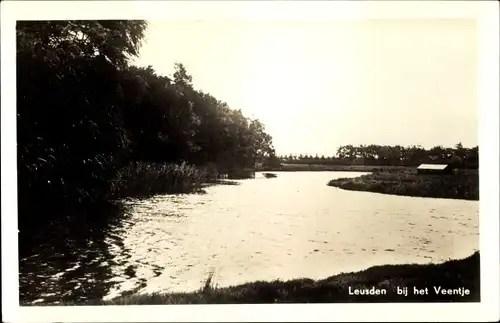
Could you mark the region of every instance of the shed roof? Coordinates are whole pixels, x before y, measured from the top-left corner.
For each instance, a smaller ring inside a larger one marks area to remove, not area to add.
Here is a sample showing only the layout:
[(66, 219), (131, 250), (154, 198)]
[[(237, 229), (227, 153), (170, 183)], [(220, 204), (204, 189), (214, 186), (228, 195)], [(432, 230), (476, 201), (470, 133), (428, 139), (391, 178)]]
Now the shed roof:
[(417, 169), (421, 169), (438, 170), (442, 170), (446, 169), (449, 165), (450, 164), (421, 164), (421, 165), (417, 167)]

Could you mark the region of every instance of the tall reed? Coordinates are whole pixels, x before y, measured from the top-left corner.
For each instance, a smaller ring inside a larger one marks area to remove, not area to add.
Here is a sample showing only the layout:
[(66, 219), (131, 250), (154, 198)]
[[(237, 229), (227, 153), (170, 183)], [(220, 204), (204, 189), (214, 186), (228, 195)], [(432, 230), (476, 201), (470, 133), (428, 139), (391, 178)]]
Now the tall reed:
[(165, 194), (188, 193), (200, 187), (202, 183), (206, 178), (207, 173), (185, 162), (178, 164), (137, 162), (126, 166), (119, 170), (115, 179), (110, 182), (110, 188), (109, 195), (111, 199), (117, 199), (127, 197), (143, 197), (158, 194)]

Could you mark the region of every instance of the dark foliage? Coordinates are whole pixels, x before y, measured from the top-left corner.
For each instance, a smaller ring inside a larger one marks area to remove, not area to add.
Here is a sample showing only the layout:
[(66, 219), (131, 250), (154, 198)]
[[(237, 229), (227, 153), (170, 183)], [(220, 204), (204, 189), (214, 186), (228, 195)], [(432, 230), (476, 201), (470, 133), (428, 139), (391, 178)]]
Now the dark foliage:
[[(199, 181), (201, 177), (190, 166), (215, 168), (215, 173), (253, 167), (255, 162), (274, 156), (271, 138), (258, 120), (251, 120), (210, 95), (194, 89), (191, 78), (182, 64), (177, 64), (173, 78), (159, 75), (151, 67), (143, 68), (129, 65), (128, 58), (137, 55), (147, 24), (143, 21), (22, 21), (17, 23), (17, 120), (19, 223), (21, 228), (34, 225), (34, 221), (53, 218), (53, 208), (100, 203), (124, 195), (143, 195), (183, 190), (192, 185), (180, 185), (178, 181)], [(166, 164), (184, 165), (180, 169)], [(151, 163), (152, 167), (146, 167), (144, 163)], [(141, 166), (135, 169), (138, 161)]]

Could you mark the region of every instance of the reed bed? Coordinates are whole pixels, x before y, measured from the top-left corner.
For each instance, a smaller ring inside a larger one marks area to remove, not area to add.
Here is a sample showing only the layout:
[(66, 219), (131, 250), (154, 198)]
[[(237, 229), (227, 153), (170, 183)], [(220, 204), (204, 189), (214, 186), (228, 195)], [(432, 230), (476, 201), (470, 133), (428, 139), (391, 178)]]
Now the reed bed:
[(180, 164), (138, 162), (124, 167), (118, 171), (116, 178), (110, 184), (110, 198), (117, 199), (128, 197), (144, 197), (159, 194), (171, 194), (188, 193), (201, 187), (201, 185), (206, 179), (206, 172), (184, 162)]

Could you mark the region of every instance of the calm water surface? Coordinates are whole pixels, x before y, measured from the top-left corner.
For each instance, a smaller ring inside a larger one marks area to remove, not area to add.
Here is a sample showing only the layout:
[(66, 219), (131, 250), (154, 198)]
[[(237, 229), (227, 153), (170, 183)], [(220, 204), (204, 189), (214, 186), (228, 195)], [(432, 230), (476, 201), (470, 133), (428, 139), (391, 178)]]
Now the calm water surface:
[(358, 270), (374, 265), (386, 264), (443, 262), (449, 259), (466, 257), (478, 249), (479, 240), (478, 217), (479, 202), (475, 201), (405, 197), (343, 190), (327, 186), (329, 180), (341, 177), (356, 177), (362, 173), (342, 172), (277, 172), (278, 178), (267, 179), (258, 173), (256, 179), (235, 181), (240, 185), (220, 185), (208, 187), (205, 194), (160, 196), (140, 201), (127, 201), (126, 215), (105, 225), (98, 223), (95, 230), (87, 220), (86, 236), (78, 237), (64, 229), (33, 251), (33, 255), (21, 260), (21, 297), (26, 303), (70, 301), (91, 298), (107, 299), (129, 292), (141, 293), (187, 291), (198, 290), (211, 272), (215, 272), (213, 282), (220, 287), (259, 280), (289, 279), (298, 277), (323, 278), (342, 272)]

